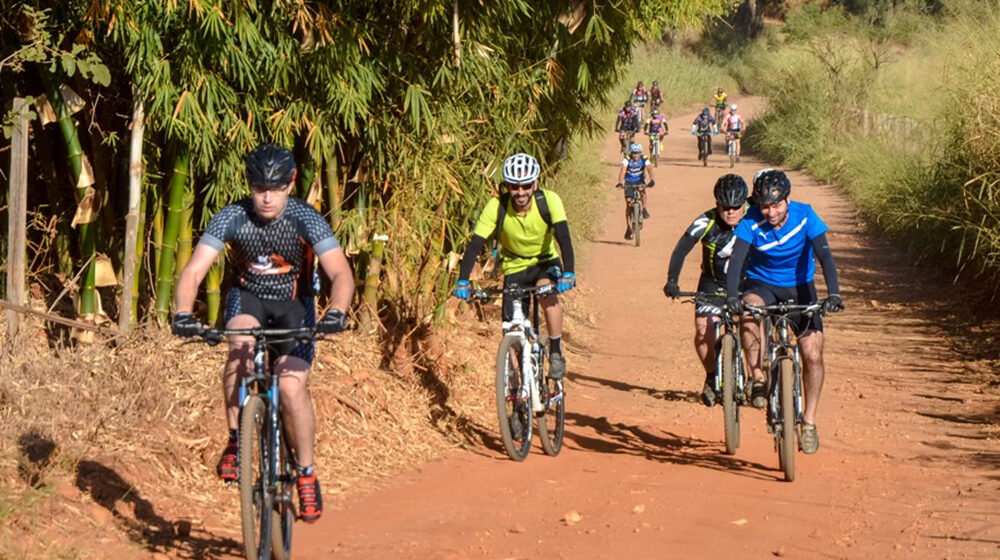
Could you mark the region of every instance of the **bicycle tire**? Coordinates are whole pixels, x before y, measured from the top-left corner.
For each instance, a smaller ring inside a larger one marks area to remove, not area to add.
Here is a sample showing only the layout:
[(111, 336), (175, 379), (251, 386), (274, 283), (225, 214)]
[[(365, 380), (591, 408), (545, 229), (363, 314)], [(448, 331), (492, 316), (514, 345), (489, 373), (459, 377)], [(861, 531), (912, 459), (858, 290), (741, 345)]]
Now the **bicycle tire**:
[(778, 441), (779, 461), (786, 481), (791, 482), (795, 480), (795, 464), (796, 442), (795, 434), (796, 428), (795, 418), (794, 371), (792, 360), (788, 358), (780, 359), (779, 368), (779, 399), (781, 410), (781, 435)]
[(736, 396), (737, 389), (736, 382), (736, 344), (735, 335), (728, 333), (723, 336), (721, 341), (722, 397), (726, 454), (733, 455), (740, 444), (740, 428), (737, 408), (738, 404)]
[[(505, 449), (510, 458), (516, 461), (523, 461), (528, 455), (530, 451), (532, 431), (532, 415), (530, 402), (523, 396), (521, 391), (524, 344), (522, 338), (515, 336), (505, 336), (499, 347), (496, 366), (496, 398), (498, 422)], [(512, 421), (516, 420), (522, 424), (520, 438), (515, 437)]]
[(279, 459), (278, 464), (281, 471), (278, 477), (275, 510), (275, 525), (278, 529), (272, 547), (271, 560), (291, 560), (292, 531), (296, 516), (294, 501), (297, 476), (295, 459), (291, 451), (290, 443), (281, 428), (281, 421), (279, 417), (279, 431), (282, 435), (279, 451)]
[(267, 408), (264, 401), (260, 396), (252, 395), (247, 400), (241, 411), (240, 424), (240, 444), (239, 483), (241, 510), (241, 521), (245, 553), (248, 560), (261, 560), (271, 557), (271, 533), (277, 515), (270, 503), (271, 501), (264, 490), (270, 484), (270, 463), (267, 451), (269, 439), (265, 429), (267, 422)]
[[(565, 416), (565, 392), (561, 382), (547, 378), (540, 385), (540, 398), (545, 406), (545, 410), (537, 417), (539, 437), (544, 451), (548, 456), (555, 456), (559, 454), (563, 443)], [(553, 425), (549, 426), (551, 420)]]
[(734, 167), (736, 159), (735, 141), (730, 141), (727, 145), (727, 149), (729, 157), (730, 163), (730, 168)]
[(642, 217), (641, 213), (642, 207), (641, 203), (637, 201), (631, 205), (632, 209), (633, 239), (635, 247), (640, 247), (640, 235), (642, 224)]

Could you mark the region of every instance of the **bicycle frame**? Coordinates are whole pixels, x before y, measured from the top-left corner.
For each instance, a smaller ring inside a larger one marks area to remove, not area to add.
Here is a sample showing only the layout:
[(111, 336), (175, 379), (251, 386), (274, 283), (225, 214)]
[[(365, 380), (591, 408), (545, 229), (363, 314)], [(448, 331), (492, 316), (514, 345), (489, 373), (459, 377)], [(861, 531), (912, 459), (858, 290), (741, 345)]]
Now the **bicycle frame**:
[[(505, 338), (510, 337), (518, 338), (522, 343), (522, 348), (530, 348), (530, 351), (522, 353), (522, 381), (518, 399), (529, 399), (534, 413), (545, 411), (545, 404), (541, 403), (537, 388), (538, 372), (544, 359), (544, 349), (539, 342), (536, 329), (538, 318), (538, 308), (537, 299), (533, 298), (534, 306), (533, 321), (526, 317), (520, 297), (515, 297), (512, 302), (513, 306), (512, 320), (501, 323)], [(523, 394), (527, 387), (528, 394)], [(561, 394), (556, 397), (561, 398)]]

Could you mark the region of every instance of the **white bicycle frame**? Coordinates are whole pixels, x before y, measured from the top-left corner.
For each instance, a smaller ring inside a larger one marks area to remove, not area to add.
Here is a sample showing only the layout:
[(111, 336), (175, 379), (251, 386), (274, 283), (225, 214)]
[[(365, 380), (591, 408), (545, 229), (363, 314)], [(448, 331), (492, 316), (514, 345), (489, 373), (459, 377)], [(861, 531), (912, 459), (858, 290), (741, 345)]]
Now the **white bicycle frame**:
[[(522, 382), (517, 399), (530, 399), (533, 412), (537, 413), (544, 411), (544, 406), (541, 402), (538, 394), (537, 379), (538, 368), (535, 362), (535, 357), (538, 350), (538, 338), (531, 321), (524, 313), (522, 302), (520, 298), (514, 298), (512, 302), (513, 306), (512, 320), (502, 322), (504, 338), (513, 337), (520, 339), (522, 351), (522, 362), (521, 366), (522, 376)], [(504, 366), (509, 368), (509, 362)]]

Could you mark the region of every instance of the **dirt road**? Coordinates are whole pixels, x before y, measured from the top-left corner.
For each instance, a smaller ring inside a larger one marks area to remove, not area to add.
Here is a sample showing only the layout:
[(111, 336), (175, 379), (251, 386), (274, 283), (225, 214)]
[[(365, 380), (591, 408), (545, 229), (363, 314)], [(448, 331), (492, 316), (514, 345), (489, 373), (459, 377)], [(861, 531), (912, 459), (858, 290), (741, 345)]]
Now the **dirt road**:
[[(376, 493), (331, 503), (320, 524), (296, 526), (295, 554), (302, 558), (711, 558), (728, 554), (738, 558), (986, 558), (1000, 556), (1000, 520), (997, 513), (998, 465), (995, 392), (983, 394), (977, 371), (952, 351), (936, 321), (941, 316), (945, 280), (916, 267), (868, 230), (836, 190), (794, 172), (792, 198), (812, 204), (829, 225), (848, 310), (827, 320), (827, 380), (818, 417), (821, 451), (815, 456), (797, 455), (797, 481), (783, 482), (761, 411), (749, 411), (744, 415), (742, 445), (735, 457), (723, 455), (721, 408), (707, 409), (696, 400), (703, 378), (691, 344), (693, 309), (661, 295), (670, 250), (688, 222), (712, 204), (711, 188), (717, 176), (730, 171), (721, 154), (705, 169), (696, 159), (696, 139), (687, 133), (692, 115), (672, 119), (650, 201), (651, 213), (640, 249), (624, 243), (621, 194), (611, 192), (619, 162), (616, 139), (609, 135), (604, 150), (609, 201), (600, 233), (582, 248), (581, 288), (571, 295), (594, 323), (578, 316), (570, 325), (566, 447), (560, 456), (549, 459), (537, 448), (524, 464), (508, 460), (497, 445), (457, 454), (446, 461), (411, 471)], [(681, 288), (694, 289), (700, 255), (694, 250), (685, 265)], [(762, 165), (747, 158), (734, 169), (748, 179)], [(753, 100), (740, 100), (752, 116)], [(483, 372), (483, 383), (492, 383), (492, 372)], [(580, 521), (564, 520), (573, 511)]]

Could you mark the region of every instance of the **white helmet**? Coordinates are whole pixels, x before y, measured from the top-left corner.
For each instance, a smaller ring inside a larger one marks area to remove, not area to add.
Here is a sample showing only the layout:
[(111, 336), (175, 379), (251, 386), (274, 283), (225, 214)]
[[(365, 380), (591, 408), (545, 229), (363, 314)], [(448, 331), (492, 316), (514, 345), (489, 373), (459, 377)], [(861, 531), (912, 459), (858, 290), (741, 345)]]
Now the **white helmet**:
[(540, 173), (540, 167), (538, 161), (533, 157), (524, 153), (518, 153), (507, 158), (504, 162), (502, 172), (504, 181), (510, 184), (521, 185), (530, 184), (537, 180)]
[(634, 142), (630, 144), (630, 148), (629, 150), (631, 154), (641, 154), (643, 150), (642, 145), (638, 143)]
[(731, 112), (732, 111), (736, 111), (737, 110), (737, 106), (736, 104), (732, 104), (730, 107)]

